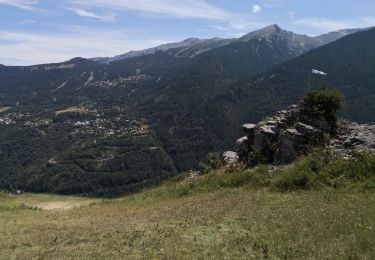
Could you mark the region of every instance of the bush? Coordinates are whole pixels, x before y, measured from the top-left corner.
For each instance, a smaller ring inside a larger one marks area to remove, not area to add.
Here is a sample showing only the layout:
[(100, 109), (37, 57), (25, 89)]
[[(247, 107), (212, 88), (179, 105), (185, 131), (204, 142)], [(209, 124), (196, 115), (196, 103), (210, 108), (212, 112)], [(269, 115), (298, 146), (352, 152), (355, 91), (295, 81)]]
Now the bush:
[(221, 167), (221, 161), (220, 154), (217, 152), (212, 152), (207, 155), (207, 162), (205, 165), (204, 163), (200, 163), (200, 169), (201, 173), (206, 174), (218, 169)]
[[(298, 159), (293, 165), (270, 172), (268, 167), (263, 165), (250, 169), (245, 170), (239, 165), (235, 165), (214, 171), (193, 181), (184, 181), (188, 175), (181, 175), (168, 182), (170, 186), (167, 185), (163, 191), (168, 198), (172, 196), (179, 197), (190, 196), (204, 192), (210, 192), (221, 189), (245, 187), (253, 189), (260, 189), (267, 188), (281, 192), (292, 192), (302, 190), (309, 190), (314, 189), (318, 190), (346, 188), (364, 191), (375, 190), (375, 155), (367, 152), (361, 152), (353, 155), (353, 158), (346, 160), (340, 155), (330, 150), (314, 150), (308, 156)], [(155, 197), (155, 193), (151, 193)]]
[(297, 161), (295, 165), (287, 169), (280, 170), (275, 173), (276, 177), (272, 180), (271, 184), (272, 188), (281, 191), (290, 191), (324, 187), (336, 188), (345, 187), (359, 183), (365, 183), (368, 188), (375, 187), (375, 155), (367, 152), (361, 152), (353, 155), (353, 158), (349, 160), (345, 160), (340, 156), (329, 151), (325, 151), (321, 152), (315, 152), (308, 156)]
[(342, 93), (337, 90), (335, 90), (324, 88), (319, 89), (321, 90), (315, 91), (309, 91), (304, 99), (305, 106), (310, 114), (316, 117), (324, 117), (332, 120), (336, 120), (336, 112), (344, 107), (344, 97)]
[(317, 186), (315, 178), (316, 177), (313, 171), (307, 167), (292, 167), (292, 168), (280, 171), (272, 182), (272, 188), (283, 192), (288, 191), (303, 190), (310, 189)]

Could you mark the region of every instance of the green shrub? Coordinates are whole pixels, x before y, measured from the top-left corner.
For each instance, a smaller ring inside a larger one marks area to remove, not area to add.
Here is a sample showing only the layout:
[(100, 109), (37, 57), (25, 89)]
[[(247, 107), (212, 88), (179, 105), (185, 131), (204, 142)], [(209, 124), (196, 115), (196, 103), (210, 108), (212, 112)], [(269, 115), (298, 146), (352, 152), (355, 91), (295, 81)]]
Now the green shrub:
[(306, 169), (302, 168), (296, 168), (294, 167), (289, 169), (281, 171), (278, 174), (272, 182), (272, 188), (281, 191), (292, 191), (304, 189), (309, 189), (316, 186), (315, 176), (316, 177), (314, 172), (307, 168)]
[(286, 169), (280, 170), (275, 173), (276, 177), (272, 180), (271, 184), (272, 188), (281, 191), (291, 191), (303, 189), (319, 188), (324, 186), (334, 188), (346, 187), (358, 183), (366, 183), (367, 188), (375, 187), (375, 155), (367, 152), (361, 152), (353, 155), (353, 159), (347, 160), (343, 159), (343, 157), (328, 150), (327, 150), (326, 151), (314, 152), (308, 156), (299, 160), (291, 167)]
[(258, 188), (268, 186), (271, 177), (268, 170), (265, 166), (258, 166), (258, 167), (251, 169), (228, 173), (227, 171), (223, 171), (209, 175), (202, 183), (203, 186), (211, 186), (217, 188), (234, 188), (241, 187), (245, 185), (249, 185), (253, 187)]
[(232, 163), (228, 165), (225, 168), (225, 172), (228, 173), (232, 173), (239, 172), (243, 170), (244, 170), (244, 165), (241, 163)]
[(305, 106), (312, 115), (316, 117), (325, 117), (329, 119), (336, 120), (336, 112), (344, 107), (344, 97), (342, 93), (337, 90), (335, 90), (324, 88), (319, 89), (321, 90), (316, 91), (312, 91), (308, 92), (304, 99)]
[(173, 197), (178, 197), (191, 196), (196, 194), (229, 188), (249, 187), (257, 189), (262, 188), (267, 188), (281, 192), (292, 192), (302, 190), (308, 190), (312, 189), (323, 190), (337, 189), (341, 188), (348, 189), (356, 189), (360, 191), (375, 190), (375, 155), (367, 152), (362, 152), (354, 154), (352, 158), (348, 160), (343, 159), (342, 156), (330, 150), (316, 150), (311, 152), (308, 156), (298, 159), (294, 164), (271, 172), (267, 167), (263, 165), (250, 169), (245, 170), (239, 165), (223, 168), (213, 171), (206, 175), (190, 181), (185, 181), (188, 174), (179, 175), (166, 183), (163, 190), (159, 190), (149, 193), (149, 196), (160, 197), (160, 196)]
[(219, 153), (217, 152), (210, 152), (207, 156), (207, 162), (205, 163), (200, 162), (200, 169), (201, 173), (206, 174), (218, 169), (221, 167), (221, 157)]
[[(253, 166), (261, 164), (268, 164), (270, 161), (269, 155), (266, 155), (262, 152), (256, 151), (252, 151), (249, 156), (248, 162), (248, 166)], [(265, 148), (264, 150), (266, 150)]]
[(221, 165), (221, 161), (220, 154), (217, 152), (212, 152), (208, 154), (207, 158), (208, 162), (208, 166), (212, 168), (213, 169), (219, 169), (219, 168)]

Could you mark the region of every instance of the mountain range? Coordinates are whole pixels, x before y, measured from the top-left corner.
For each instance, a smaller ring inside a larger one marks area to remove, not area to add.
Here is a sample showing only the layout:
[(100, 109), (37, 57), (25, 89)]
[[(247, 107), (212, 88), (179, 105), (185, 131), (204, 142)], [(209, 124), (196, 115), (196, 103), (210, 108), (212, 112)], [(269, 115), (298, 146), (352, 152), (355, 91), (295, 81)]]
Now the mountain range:
[(179, 51), (174, 53), (176, 57), (193, 57), (210, 50), (225, 46), (238, 41), (246, 42), (253, 39), (266, 39), (276, 34), (288, 43), (291, 52), (299, 51), (300, 54), (339, 39), (347, 35), (360, 31), (362, 29), (345, 29), (314, 37), (310, 37), (306, 35), (301, 35), (286, 31), (281, 29), (278, 25), (274, 24), (265, 28), (252, 32), (237, 39), (227, 39), (217, 38), (207, 39), (189, 38), (179, 42), (166, 44), (140, 51), (130, 51), (130, 52), (112, 57), (104, 57), (92, 58), (91, 60), (107, 64), (116, 61), (143, 56), (145, 55), (154, 54), (159, 51), (167, 51), (175, 49)]
[(20, 189), (37, 192), (48, 192), (68, 194), (108, 195), (134, 191), (156, 183), (179, 172), (196, 168), (208, 152), (229, 149), (240, 133), (238, 125), (248, 122), (254, 122), (297, 101), (307, 92), (307, 73), (313, 68), (328, 72), (328, 77), (312, 77), (313, 87), (325, 84), (343, 91), (347, 98), (348, 107), (341, 114), (349, 119), (366, 122), (372, 121), (375, 115), (373, 102), (375, 78), (371, 69), (375, 64), (375, 29), (357, 29), (343, 30), (315, 37), (296, 34), (283, 30), (275, 24), (236, 39), (190, 39), (142, 51), (128, 53), (114, 57), (89, 59), (77, 58), (61, 63), (22, 67), (0, 66), (0, 189)]

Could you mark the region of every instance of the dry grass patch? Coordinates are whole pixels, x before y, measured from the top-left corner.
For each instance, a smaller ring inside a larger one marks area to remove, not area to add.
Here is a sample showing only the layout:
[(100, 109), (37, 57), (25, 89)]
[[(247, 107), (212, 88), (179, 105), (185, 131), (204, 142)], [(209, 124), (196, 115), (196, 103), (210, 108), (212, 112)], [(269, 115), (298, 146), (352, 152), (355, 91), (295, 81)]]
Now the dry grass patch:
[(88, 110), (90, 109), (79, 107), (72, 106), (74, 107), (70, 107), (66, 109), (58, 111), (55, 112), (56, 117), (57, 116), (68, 113), (73, 113), (86, 114), (90, 114), (95, 112)]
[(10, 107), (0, 107), (0, 113), (4, 112), (12, 108)]
[(90, 205), (91, 201), (58, 201), (56, 202), (48, 202), (37, 204), (35, 206), (36, 208), (44, 210), (69, 210), (78, 207), (86, 206)]
[[(373, 193), (349, 193), (342, 191), (305, 191), (298, 193), (282, 193), (258, 190), (246, 186), (242, 188), (224, 189), (187, 196), (169, 198), (161, 196), (154, 197), (154, 192), (126, 197), (119, 199), (98, 201), (87, 206), (75, 208), (65, 211), (43, 211), (17, 207), (0, 211), (0, 258), (8, 256), (21, 259), (63, 257), (69, 259), (75, 258), (148, 259), (197, 259), (223, 258), (260, 259), (264, 258), (279, 259), (373, 259), (375, 255), (375, 197)], [(58, 201), (51, 198), (27, 198), (35, 202), (42, 199), (49, 201)], [(7, 200), (6, 196), (1, 198), (2, 203)]]

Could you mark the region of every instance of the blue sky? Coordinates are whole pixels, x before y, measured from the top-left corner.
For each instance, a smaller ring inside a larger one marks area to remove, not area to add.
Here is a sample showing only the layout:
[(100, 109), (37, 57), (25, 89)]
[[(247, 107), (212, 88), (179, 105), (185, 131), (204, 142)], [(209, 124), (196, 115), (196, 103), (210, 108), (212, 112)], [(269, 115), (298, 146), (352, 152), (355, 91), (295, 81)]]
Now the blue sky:
[(179, 41), (189, 37), (208, 38), (216, 37), (229, 38), (238, 37), (254, 30), (273, 24), (279, 24), (282, 28), (299, 33), (311, 35), (316, 35), (343, 28), (353, 28), (375, 26), (375, 0), (316, 0), (312, 1), (300, 0), (0, 0), (0, 64), (11, 65), (27, 65), (63, 61), (77, 56), (87, 58), (101, 56), (112, 56), (132, 50), (138, 50), (170, 42)]

